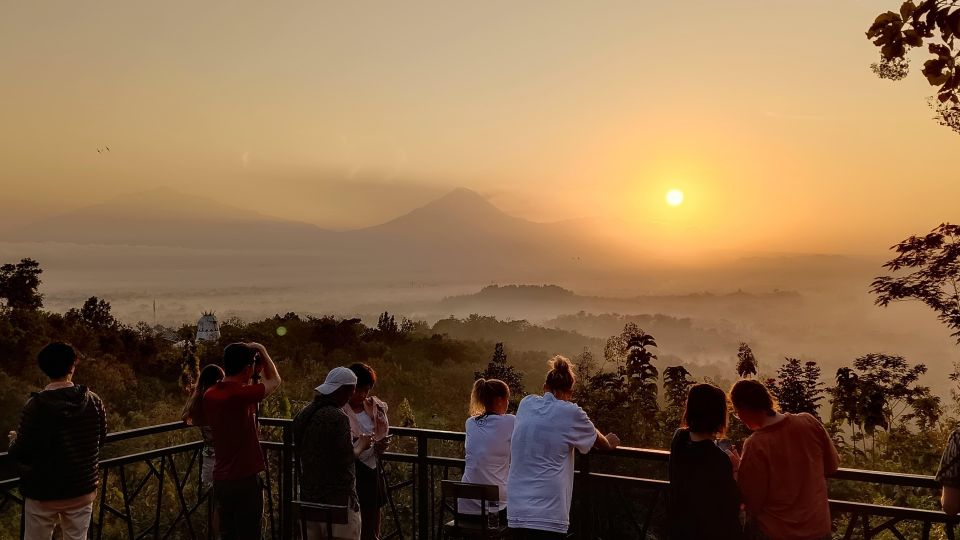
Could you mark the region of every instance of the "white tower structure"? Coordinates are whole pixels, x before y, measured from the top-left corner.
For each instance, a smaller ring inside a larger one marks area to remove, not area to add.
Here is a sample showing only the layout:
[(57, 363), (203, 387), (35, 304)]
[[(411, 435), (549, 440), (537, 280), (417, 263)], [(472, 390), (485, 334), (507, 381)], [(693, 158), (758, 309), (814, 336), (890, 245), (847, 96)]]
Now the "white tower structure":
[(219, 323), (214, 313), (212, 312), (203, 312), (201, 317), (198, 321), (197, 326), (196, 341), (218, 341), (220, 337), (220, 332)]

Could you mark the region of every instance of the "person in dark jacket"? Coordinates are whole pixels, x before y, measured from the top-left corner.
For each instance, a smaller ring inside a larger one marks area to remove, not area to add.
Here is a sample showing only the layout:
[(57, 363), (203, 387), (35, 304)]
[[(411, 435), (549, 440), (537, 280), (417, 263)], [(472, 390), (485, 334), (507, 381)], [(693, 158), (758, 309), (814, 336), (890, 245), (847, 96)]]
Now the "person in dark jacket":
[(725, 392), (718, 387), (708, 384), (696, 384), (689, 390), (683, 418), (683, 428), (677, 430), (672, 441), (669, 465), (670, 492), (668, 512), (669, 518), (670, 538), (674, 540), (697, 540), (709, 538), (715, 540), (739, 540), (743, 538), (740, 516), (740, 498), (735, 477), (740, 458), (733, 447), (721, 448), (726, 430), (729, 406)]
[[(300, 500), (311, 502), (348, 507), (347, 523), (333, 525), (333, 539), (359, 540), (361, 535), (361, 516), (356, 487), (355, 462), (362, 452), (371, 446), (372, 434), (368, 433), (359, 434), (354, 442), (351, 433), (350, 422), (343, 408), (354, 393), (358, 380), (353, 371), (344, 367), (336, 367), (329, 372), (323, 384), (317, 387), (315, 399), (293, 419), (294, 442), (301, 470), (300, 489)], [(325, 538), (326, 529), (323, 523), (307, 522), (307, 540)]]
[(24, 497), (24, 531), (26, 540), (49, 540), (58, 521), (64, 540), (86, 539), (99, 480), (98, 467), (99, 453), (107, 434), (104, 408), (100, 398), (84, 386), (73, 384), (72, 378), (77, 365), (77, 354), (70, 344), (56, 342), (46, 346), (38, 355), (39, 367), (52, 381), (41, 392), (33, 393), (23, 409), (19, 428), (12, 438), (9, 453), (17, 464), (20, 475), (20, 490)]

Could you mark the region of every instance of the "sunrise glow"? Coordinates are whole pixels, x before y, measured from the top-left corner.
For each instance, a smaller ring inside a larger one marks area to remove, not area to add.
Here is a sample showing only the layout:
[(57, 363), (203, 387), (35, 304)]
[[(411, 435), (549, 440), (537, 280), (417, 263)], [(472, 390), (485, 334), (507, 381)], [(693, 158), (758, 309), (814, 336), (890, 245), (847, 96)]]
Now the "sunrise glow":
[(676, 189), (672, 189), (666, 193), (666, 200), (669, 205), (675, 207), (681, 205), (684, 201), (684, 193), (680, 190)]

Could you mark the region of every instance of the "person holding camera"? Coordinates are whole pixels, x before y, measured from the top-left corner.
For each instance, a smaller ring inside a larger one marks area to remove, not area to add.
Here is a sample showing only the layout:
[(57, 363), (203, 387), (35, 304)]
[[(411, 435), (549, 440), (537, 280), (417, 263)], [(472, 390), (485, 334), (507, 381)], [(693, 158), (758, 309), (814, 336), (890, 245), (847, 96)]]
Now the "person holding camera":
[(212, 430), (215, 459), (213, 474), (213, 493), (220, 524), (221, 538), (225, 540), (261, 539), (263, 499), (260, 473), (266, 468), (260, 444), (256, 415), (258, 404), (275, 391), (282, 383), (276, 367), (263, 345), (256, 343), (233, 343), (224, 348), (223, 359), (224, 378), (204, 393), (202, 408), (205, 419)]

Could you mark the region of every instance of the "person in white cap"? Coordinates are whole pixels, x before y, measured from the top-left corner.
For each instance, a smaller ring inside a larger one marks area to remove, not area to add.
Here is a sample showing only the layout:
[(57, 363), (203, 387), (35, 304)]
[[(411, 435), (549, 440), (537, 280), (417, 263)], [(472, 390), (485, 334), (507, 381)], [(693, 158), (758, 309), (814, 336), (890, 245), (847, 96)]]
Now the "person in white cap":
[[(358, 540), (361, 534), (361, 520), (355, 482), (355, 459), (371, 445), (372, 434), (361, 434), (353, 442), (349, 419), (342, 410), (354, 392), (357, 382), (357, 376), (347, 367), (336, 367), (329, 372), (323, 384), (317, 387), (314, 400), (293, 419), (294, 441), (301, 467), (300, 497), (303, 501), (346, 506), (348, 510), (347, 522), (333, 525), (333, 539)], [(326, 538), (326, 525), (322, 523), (307, 522), (307, 540), (315, 540)]]

